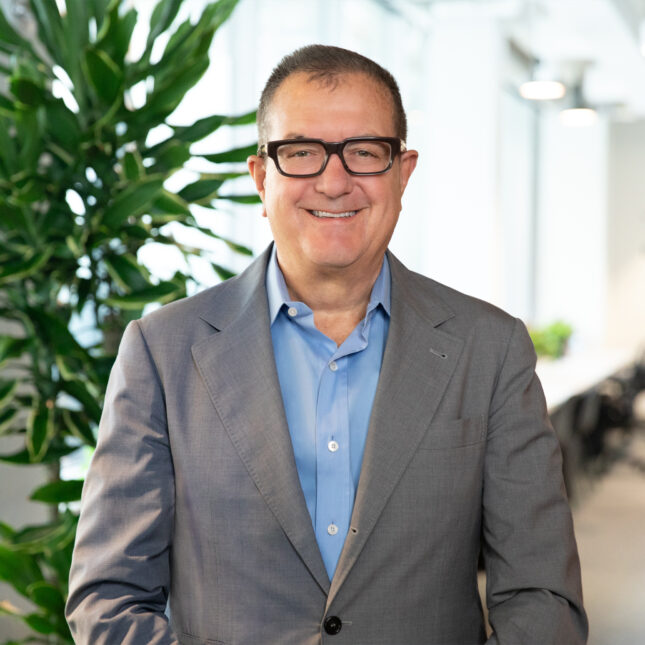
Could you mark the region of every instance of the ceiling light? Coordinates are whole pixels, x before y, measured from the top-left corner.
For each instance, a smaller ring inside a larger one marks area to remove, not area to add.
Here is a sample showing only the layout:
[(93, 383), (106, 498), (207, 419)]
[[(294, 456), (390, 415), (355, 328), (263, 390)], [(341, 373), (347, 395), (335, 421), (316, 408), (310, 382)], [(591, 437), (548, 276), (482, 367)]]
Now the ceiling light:
[(598, 119), (598, 115), (595, 109), (589, 108), (570, 108), (561, 111), (559, 115), (562, 125), (569, 127), (588, 127), (594, 125)]
[(585, 101), (583, 97), (581, 84), (577, 84), (573, 91), (573, 104), (570, 108), (562, 110), (559, 115), (560, 121), (565, 127), (588, 127), (594, 125), (598, 120), (598, 116), (597, 111), (589, 106)]
[(564, 84), (558, 81), (550, 80), (531, 80), (523, 83), (519, 89), (520, 94), (523, 98), (531, 100), (555, 100), (563, 98), (566, 92)]
[(529, 100), (555, 100), (563, 98), (566, 93), (566, 88), (564, 84), (557, 80), (557, 74), (552, 65), (547, 64), (536, 60), (532, 66), (530, 79), (520, 85), (519, 92), (522, 97)]

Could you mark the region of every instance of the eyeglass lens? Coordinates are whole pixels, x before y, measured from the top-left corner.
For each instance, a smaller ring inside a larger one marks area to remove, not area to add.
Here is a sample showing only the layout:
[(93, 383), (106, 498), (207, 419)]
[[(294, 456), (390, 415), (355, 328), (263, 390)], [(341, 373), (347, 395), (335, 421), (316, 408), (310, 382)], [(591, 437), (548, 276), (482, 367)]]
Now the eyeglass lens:
[[(347, 142), (341, 153), (348, 169), (353, 172), (360, 173), (378, 173), (387, 169), (391, 160), (391, 145), (385, 141), (360, 140)], [(325, 162), (326, 156), (325, 148), (319, 143), (313, 142), (297, 142), (280, 145), (277, 150), (277, 155), (280, 168), (288, 174), (299, 175), (315, 174), (320, 171)]]

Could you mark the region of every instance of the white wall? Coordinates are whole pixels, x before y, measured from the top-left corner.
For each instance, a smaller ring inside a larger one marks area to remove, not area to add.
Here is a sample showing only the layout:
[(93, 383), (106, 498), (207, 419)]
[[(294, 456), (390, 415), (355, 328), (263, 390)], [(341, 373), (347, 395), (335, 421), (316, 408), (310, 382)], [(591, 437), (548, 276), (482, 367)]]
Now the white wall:
[(572, 325), (575, 331), (574, 346), (581, 347), (603, 344), (606, 335), (605, 314), (607, 303), (607, 208), (609, 131), (607, 119), (601, 117), (595, 126), (580, 128), (561, 126), (556, 109), (543, 112), (541, 141), (537, 257), (537, 322), (547, 324), (557, 319), (563, 319)]
[(499, 212), (497, 206), (497, 175), (499, 95), (503, 41), (496, 21), (492, 17), (469, 11), (450, 11), (449, 7), (441, 6), (433, 13), (427, 49), (427, 75), (423, 80), (426, 92), (427, 137), (418, 144), (422, 150), (419, 173), (412, 181), (419, 182), (425, 197), (420, 204), (426, 224), (421, 234), (407, 242), (424, 254), (419, 268), (422, 272), (459, 289), (485, 299), (499, 301), (500, 295)]
[(645, 349), (645, 122), (626, 124), (614, 124), (610, 130), (609, 216), (607, 269), (608, 293), (606, 316), (608, 342), (614, 345), (629, 345)]

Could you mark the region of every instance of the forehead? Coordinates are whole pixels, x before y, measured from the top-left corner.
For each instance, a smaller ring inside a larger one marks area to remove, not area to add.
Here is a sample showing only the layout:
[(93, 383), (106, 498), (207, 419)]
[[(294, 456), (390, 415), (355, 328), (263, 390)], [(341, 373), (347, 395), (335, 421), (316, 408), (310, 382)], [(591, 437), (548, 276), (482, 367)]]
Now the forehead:
[(286, 78), (278, 88), (269, 106), (267, 123), (269, 139), (288, 138), (295, 136), (305, 136), (336, 140), (352, 136), (369, 135), (395, 136), (393, 101), (387, 88), (379, 81), (363, 73), (344, 73), (336, 75), (329, 79), (317, 79), (304, 72), (297, 72)]

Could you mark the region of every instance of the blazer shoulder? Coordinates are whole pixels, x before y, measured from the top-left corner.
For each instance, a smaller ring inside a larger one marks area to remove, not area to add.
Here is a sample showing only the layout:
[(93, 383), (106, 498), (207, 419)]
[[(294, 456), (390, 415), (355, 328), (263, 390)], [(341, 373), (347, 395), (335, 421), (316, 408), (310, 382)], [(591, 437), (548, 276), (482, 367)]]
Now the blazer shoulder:
[(180, 326), (191, 320), (201, 320), (203, 324), (219, 329), (238, 316), (245, 307), (256, 302), (260, 304), (265, 291), (264, 278), (269, 249), (259, 256), (241, 273), (223, 282), (192, 295), (165, 305), (141, 318), (139, 323), (144, 333), (160, 333), (167, 330), (179, 331)]
[(393, 288), (400, 289), (403, 298), (410, 302), (427, 317), (434, 318), (437, 326), (444, 325), (451, 328), (463, 328), (464, 330), (481, 325), (507, 329), (512, 328), (517, 322), (516, 318), (499, 307), (479, 298), (469, 295), (433, 279), (408, 269), (391, 256), (390, 265), (393, 269)]

